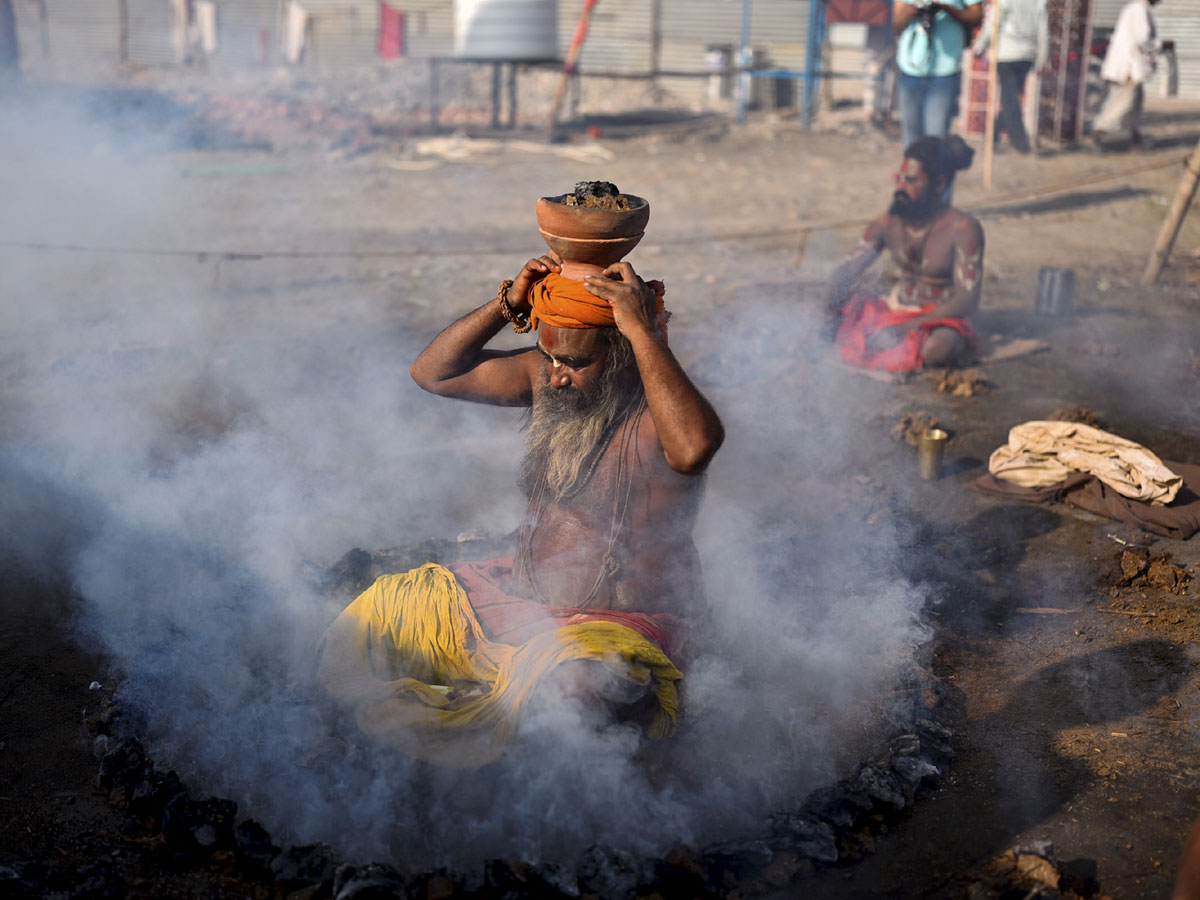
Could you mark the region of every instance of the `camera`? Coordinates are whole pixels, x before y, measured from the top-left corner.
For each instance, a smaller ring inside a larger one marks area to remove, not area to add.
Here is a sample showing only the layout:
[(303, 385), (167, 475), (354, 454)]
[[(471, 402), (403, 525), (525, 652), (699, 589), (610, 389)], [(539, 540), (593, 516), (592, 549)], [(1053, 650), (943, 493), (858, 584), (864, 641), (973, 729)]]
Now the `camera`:
[(934, 23), (937, 14), (940, 10), (940, 4), (933, 0), (917, 0), (914, 5), (920, 27), (926, 32), (927, 37), (931, 40)]

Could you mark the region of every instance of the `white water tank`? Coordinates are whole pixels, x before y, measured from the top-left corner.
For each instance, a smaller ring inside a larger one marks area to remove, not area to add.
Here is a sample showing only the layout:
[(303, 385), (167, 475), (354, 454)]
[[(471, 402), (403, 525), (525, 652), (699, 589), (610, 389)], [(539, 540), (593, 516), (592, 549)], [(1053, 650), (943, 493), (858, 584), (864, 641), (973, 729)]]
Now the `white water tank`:
[(504, 60), (549, 60), (558, 58), (557, 33), (557, 0), (455, 0), (455, 52), (458, 57), (473, 59)]

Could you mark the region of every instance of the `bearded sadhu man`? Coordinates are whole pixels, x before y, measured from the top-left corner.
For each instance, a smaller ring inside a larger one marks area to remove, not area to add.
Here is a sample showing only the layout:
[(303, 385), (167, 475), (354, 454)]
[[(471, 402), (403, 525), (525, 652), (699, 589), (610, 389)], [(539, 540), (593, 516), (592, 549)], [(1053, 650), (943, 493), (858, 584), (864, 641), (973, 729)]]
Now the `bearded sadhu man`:
[[(920, 138), (908, 146), (896, 177), (896, 189), (889, 210), (870, 224), (854, 250), (832, 273), (826, 305), (836, 331), (835, 343), (843, 359), (853, 365), (894, 372), (916, 371), (924, 366), (958, 365), (975, 349), (975, 334), (968, 320), (978, 307), (983, 277), (984, 234), (978, 220), (945, 202), (957, 172), (970, 166), (974, 151), (958, 136)], [(880, 297), (854, 291), (854, 286), (886, 247), (900, 270), (900, 281), (888, 296)]]
[[(442, 397), (531, 409), (520, 484), (529, 500), (514, 559), (421, 568), (378, 580), (326, 632), (319, 674), (328, 691), (353, 707), (359, 727), (416, 756), (451, 765), (480, 765), (499, 757), (525, 705), (549, 684), (550, 689), (650, 710), (652, 738), (671, 734), (679, 710), (678, 683), (689, 652), (689, 622), (699, 613), (702, 591), (698, 558), (692, 537), (706, 467), (724, 440), (723, 426), (711, 405), (686, 375), (666, 342), (662, 283), (643, 281), (628, 262), (619, 262), (578, 281), (562, 277), (562, 259), (553, 252), (528, 261), (514, 280), (502, 282), (497, 297), (447, 327), (414, 362), (410, 373), (419, 386)], [(488, 350), (486, 344), (509, 324), (536, 337), (535, 346), (515, 351)]]

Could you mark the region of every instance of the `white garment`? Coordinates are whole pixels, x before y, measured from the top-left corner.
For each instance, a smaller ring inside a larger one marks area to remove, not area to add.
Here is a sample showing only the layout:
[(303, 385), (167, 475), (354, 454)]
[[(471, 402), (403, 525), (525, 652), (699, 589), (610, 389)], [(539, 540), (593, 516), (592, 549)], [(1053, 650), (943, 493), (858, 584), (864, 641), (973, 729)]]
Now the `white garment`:
[(170, 41), (174, 59), (179, 65), (188, 62), (191, 44), (191, 11), (187, 0), (170, 0), (172, 15), (172, 23), (170, 33)]
[(1162, 43), (1158, 36), (1155, 22), (1148, 0), (1132, 0), (1122, 9), (1112, 35), (1101, 69), (1101, 78), (1119, 84), (1130, 82), (1142, 84), (1154, 73), (1156, 60), (1162, 49)]
[[(1000, 62), (1033, 61), (1035, 71), (1040, 70), (1048, 58), (1048, 25), (1046, 0), (998, 0), (1000, 18), (996, 59)], [(983, 55), (990, 45), (994, 5), (989, 5), (973, 47), (975, 55)]]
[(198, 33), (198, 42), (205, 55), (213, 55), (218, 48), (217, 33), (217, 22), (216, 5), (214, 0), (196, 0), (194, 5), (196, 29)]
[(1093, 134), (1125, 131), (1138, 132), (1144, 101), (1144, 85), (1137, 83), (1114, 83), (1108, 83), (1103, 105), (1092, 124)]
[(1081, 423), (1050, 421), (1029, 421), (1013, 427), (1010, 431), (1008, 443), (994, 451), (987, 467), (992, 475), (1025, 487), (1045, 487), (1059, 483), (1075, 472), (1088, 472), (1121, 495), (1156, 505), (1164, 505), (1174, 500), (1182, 485), (1182, 478), (1167, 468), (1157, 456), (1143, 446), (1114, 434)]
[(309, 28), (309, 12), (295, 0), (285, 0), (281, 12), (281, 48), (284, 59), (292, 65), (299, 62), (305, 50)]

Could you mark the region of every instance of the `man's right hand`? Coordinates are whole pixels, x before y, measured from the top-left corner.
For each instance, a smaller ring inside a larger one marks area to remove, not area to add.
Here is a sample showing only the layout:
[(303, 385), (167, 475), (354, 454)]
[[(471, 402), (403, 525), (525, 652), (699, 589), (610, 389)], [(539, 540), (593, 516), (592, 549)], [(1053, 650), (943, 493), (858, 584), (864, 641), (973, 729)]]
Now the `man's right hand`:
[(542, 256), (528, 261), (514, 280), (508, 291), (507, 297), (510, 308), (518, 315), (526, 315), (530, 312), (529, 293), (534, 284), (552, 272), (561, 272), (562, 260), (556, 252), (552, 250)]

